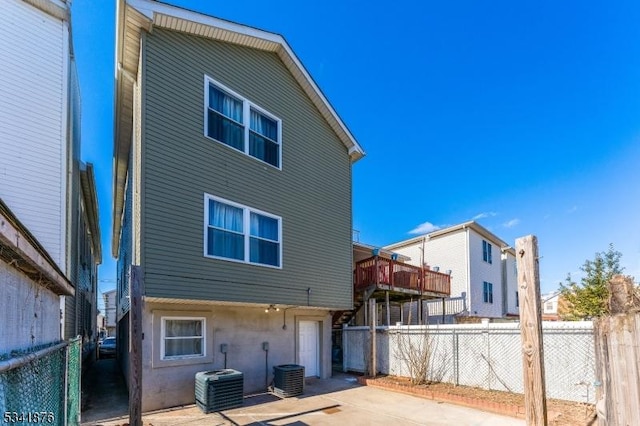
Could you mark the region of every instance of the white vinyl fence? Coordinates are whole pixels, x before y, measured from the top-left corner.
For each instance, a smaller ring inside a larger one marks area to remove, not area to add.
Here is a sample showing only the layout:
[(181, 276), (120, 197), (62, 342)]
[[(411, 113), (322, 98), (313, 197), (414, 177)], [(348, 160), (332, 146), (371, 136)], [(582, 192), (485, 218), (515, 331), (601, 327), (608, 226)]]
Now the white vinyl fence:
[[(407, 341), (417, 345), (427, 343), (431, 350), (428, 372), (430, 380), (468, 386), (523, 394), (523, 375), (520, 327), (519, 323), (490, 323), (483, 324), (377, 327), (377, 368), (380, 373), (401, 376), (410, 376), (406, 358)], [(544, 360), (547, 398), (594, 403), (595, 362), (593, 326), (591, 321), (581, 322), (543, 322)], [(370, 327), (345, 327), (342, 331), (343, 353), (343, 367), (345, 371), (366, 372), (370, 354)]]

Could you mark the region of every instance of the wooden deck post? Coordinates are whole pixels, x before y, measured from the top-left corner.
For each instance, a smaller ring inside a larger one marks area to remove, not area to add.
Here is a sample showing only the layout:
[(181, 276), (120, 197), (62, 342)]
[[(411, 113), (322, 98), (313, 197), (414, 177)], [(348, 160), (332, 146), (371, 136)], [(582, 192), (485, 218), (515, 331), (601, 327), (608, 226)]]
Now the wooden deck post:
[(539, 272), (539, 262), (537, 238), (532, 235), (516, 239), (517, 261), (520, 323), (522, 340), (522, 347), (524, 382), (525, 410), (525, 418), (527, 425), (543, 426), (547, 425), (547, 413), (541, 316), (541, 306)]
[(364, 318), (364, 325), (367, 326), (365, 325), (369, 324), (369, 304), (366, 302), (368, 302), (364, 297), (366, 293), (366, 292), (367, 291), (363, 292), (363, 300)]
[(385, 294), (386, 315), (386, 325), (389, 326), (390, 326), (390, 308), (389, 291), (386, 291)]

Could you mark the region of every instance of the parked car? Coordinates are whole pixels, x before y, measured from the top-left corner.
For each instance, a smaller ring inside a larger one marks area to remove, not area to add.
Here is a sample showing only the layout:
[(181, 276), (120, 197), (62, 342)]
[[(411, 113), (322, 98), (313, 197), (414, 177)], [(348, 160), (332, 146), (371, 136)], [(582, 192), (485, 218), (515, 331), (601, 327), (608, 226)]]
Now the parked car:
[(115, 357), (116, 353), (116, 337), (107, 337), (99, 343), (98, 358)]

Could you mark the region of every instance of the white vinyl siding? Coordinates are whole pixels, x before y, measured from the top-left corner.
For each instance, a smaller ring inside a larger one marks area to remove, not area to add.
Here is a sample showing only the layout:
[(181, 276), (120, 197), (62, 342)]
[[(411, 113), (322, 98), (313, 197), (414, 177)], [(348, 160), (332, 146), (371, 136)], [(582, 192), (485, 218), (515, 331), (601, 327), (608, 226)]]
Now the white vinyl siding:
[(424, 244), (424, 256), (422, 254), (423, 244), (421, 240), (413, 244), (399, 248), (392, 249), (393, 252), (410, 257), (409, 263), (416, 266), (420, 266), (424, 258), (424, 262), (430, 267), (438, 267), (441, 272), (451, 270), (451, 297), (460, 297), (464, 292), (468, 298), (468, 257), (466, 254), (466, 231), (461, 231), (444, 236), (432, 239), (427, 239)]
[[(482, 236), (472, 229), (468, 229), (469, 237), (469, 251), (467, 255), (470, 263), (469, 272), (471, 285), (470, 292), (469, 310), (471, 316), (493, 318), (498, 318), (503, 316), (503, 305), (502, 301), (504, 296), (502, 282), (502, 262), (497, 261), (489, 263), (483, 259), (482, 242), (487, 241), (494, 248), (500, 247), (498, 242), (492, 241), (488, 241)], [(492, 283), (493, 303), (484, 303), (483, 282)]]
[(40, 242), (62, 270), (66, 272), (65, 257), (66, 235), (66, 182), (67, 170), (66, 113), (68, 70), (68, 25), (21, 1), (3, 0), (0, 4), (0, 14), (3, 18), (3, 24), (0, 28), (0, 55), (3, 59), (0, 74), (0, 139), (3, 151), (0, 157), (0, 196), (20, 220)]
[(53, 343), (60, 341), (60, 297), (51, 291), (28, 279), (26, 275), (3, 261), (0, 261), (0, 299), (3, 303), (2, 322), (2, 337), (0, 341), (0, 354), (8, 353), (13, 350), (30, 348), (35, 346)]
[(508, 296), (506, 309), (508, 314), (519, 314), (519, 304), (516, 304), (516, 299), (513, 295), (518, 293), (516, 261), (515, 257), (510, 253), (505, 252), (502, 256), (502, 262), (504, 262), (504, 272), (506, 283), (505, 288)]

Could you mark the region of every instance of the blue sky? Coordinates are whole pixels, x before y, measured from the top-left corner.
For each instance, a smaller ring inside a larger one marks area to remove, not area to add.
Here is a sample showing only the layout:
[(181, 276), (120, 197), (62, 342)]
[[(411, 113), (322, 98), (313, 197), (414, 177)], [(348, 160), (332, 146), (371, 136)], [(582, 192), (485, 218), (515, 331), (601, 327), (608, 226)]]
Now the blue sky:
[[(640, 4), (636, 1), (603, 2), (581, 1), (554, 2), (472, 1), (424, 2), (419, 0), (387, 2), (341, 1), (335, 0), (295, 2), (281, 0), (221, 2), (215, 1), (167, 0), (172, 4), (283, 35), (368, 154), (353, 167), (353, 224), (362, 242), (383, 246), (426, 231), (474, 219), (513, 246), (517, 237), (533, 234), (539, 239), (541, 291), (553, 291), (569, 272), (579, 279), (579, 266), (612, 243), (621, 253), (626, 273), (640, 279), (640, 29)], [(115, 1), (74, 0), (72, 11), (74, 43), (82, 94), (83, 159), (96, 166), (104, 252), (100, 288), (101, 292), (115, 287), (115, 261), (110, 257), (113, 116), (114, 46)]]

